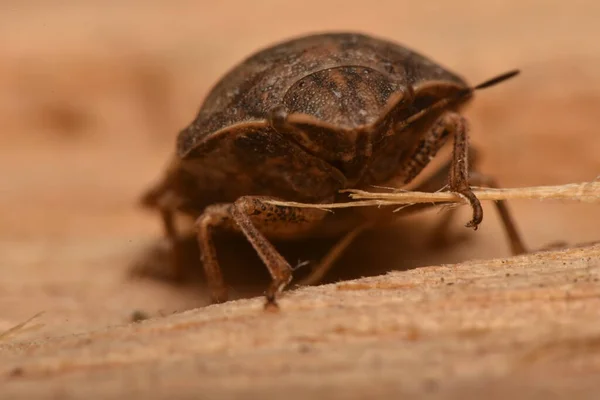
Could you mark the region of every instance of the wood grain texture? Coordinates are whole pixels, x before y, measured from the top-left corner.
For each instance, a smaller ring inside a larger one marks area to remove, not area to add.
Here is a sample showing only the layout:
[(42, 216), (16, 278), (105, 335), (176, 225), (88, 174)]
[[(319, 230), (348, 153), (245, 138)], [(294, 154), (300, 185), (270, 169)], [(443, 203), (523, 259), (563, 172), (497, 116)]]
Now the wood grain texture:
[(60, 392), (82, 399), (101, 392), (114, 399), (124, 395), (155, 399), (168, 394), (182, 399), (195, 393), (222, 398), (282, 398), (307, 398), (311, 396), (342, 398), (364, 398), (379, 395), (389, 398), (421, 394), (455, 398), (486, 393), (491, 387), (500, 389), (500, 394), (521, 398), (526, 394), (550, 391), (567, 396), (576, 382), (580, 395), (596, 395), (600, 358), (600, 246), (594, 246), (511, 258), (474, 261), (453, 265), (423, 267), (414, 270), (296, 290), (281, 300), (281, 312), (262, 312), (262, 299), (241, 300), (122, 326), (28, 342), (17, 341), (2, 345), (2, 393), (49, 397)]

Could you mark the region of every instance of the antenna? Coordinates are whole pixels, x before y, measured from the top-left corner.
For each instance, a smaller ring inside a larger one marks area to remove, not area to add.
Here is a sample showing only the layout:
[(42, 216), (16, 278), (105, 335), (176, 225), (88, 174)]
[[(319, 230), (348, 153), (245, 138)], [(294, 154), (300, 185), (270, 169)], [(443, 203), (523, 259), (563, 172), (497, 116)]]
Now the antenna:
[(487, 88), (495, 85), (513, 77), (514, 77), (520, 73), (520, 70), (514, 69), (516, 70), (509, 71), (488, 80), (484, 82), (479, 84), (472, 88), (472, 91)]
[(413, 122), (421, 118), (425, 115), (437, 109), (442, 108), (471, 94), (475, 91), (491, 87), (506, 80), (516, 76), (520, 73), (520, 70), (515, 69), (504, 73), (487, 80), (473, 87), (467, 88), (458, 92), (455, 96), (448, 97), (440, 100), (432, 104), (428, 107), (414, 114), (399, 124), (398, 126), (401, 130)]

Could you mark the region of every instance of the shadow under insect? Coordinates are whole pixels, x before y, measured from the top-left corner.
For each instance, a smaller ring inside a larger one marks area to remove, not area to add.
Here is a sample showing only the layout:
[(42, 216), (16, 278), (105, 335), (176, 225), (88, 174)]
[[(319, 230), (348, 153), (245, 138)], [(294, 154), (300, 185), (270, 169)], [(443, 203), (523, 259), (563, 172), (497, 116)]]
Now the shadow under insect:
[[(437, 263), (448, 263), (466, 259), (463, 243), (466, 239), (470, 240), (473, 233), (465, 229), (456, 220), (457, 233), (453, 230), (439, 233), (439, 217), (444, 214), (438, 210), (429, 211), (401, 218), (389, 226), (370, 229), (362, 232), (335, 262), (319, 283), (324, 284), (363, 277), (380, 275), (393, 270), (406, 270)], [(215, 232), (215, 244), (225, 280), (233, 298), (260, 296), (271, 279), (267, 270), (254, 249), (242, 234), (230, 232)], [(194, 232), (189, 232), (179, 238), (182, 274), (176, 281), (158, 271), (170, 271), (171, 252), (164, 240), (153, 242), (135, 262), (131, 271), (132, 275), (139, 275), (139, 271), (144, 271), (143, 275), (178, 285), (198, 287), (199, 294), (207, 290), (199, 247)], [(313, 271), (328, 252), (338, 241), (340, 237), (312, 238), (272, 241), (275, 246), (291, 265), (295, 267), (291, 288), (295, 286)], [(148, 275), (149, 270), (157, 272)]]

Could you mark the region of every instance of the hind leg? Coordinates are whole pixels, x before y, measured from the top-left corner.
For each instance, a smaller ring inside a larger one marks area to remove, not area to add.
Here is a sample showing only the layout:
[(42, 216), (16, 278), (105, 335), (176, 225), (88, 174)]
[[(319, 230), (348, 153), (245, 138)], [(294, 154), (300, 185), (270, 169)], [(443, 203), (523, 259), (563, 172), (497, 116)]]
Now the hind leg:
[(318, 284), (335, 264), (343, 254), (361, 234), (373, 226), (373, 224), (369, 222), (359, 225), (342, 236), (326, 254), (313, 269), (310, 274), (298, 282), (298, 286), (306, 286)]

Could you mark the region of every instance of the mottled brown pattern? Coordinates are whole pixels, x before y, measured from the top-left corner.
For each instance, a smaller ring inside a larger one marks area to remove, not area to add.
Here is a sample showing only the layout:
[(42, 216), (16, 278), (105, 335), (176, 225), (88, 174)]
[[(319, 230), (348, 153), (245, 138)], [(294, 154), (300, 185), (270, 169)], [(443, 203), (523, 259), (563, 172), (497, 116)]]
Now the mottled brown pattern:
[(252, 195), (271, 196), (310, 202), (317, 202), (332, 198), (336, 191), (346, 186), (346, 178), (333, 167), (324, 161), (307, 153), (293, 142), (282, 138), (280, 134), (265, 125), (242, 124), (231, 129), (230, 135), (219, 135), (210, 141), (210, 146), (204, 147), (200, 150), (202, 155), (180, 161), (180, 167), (173, 172), (183, 178), (175, 191), (198, 215), (207, 205), (217, 202), (232, 202), (244, 195)]
[[(332, 217), (321, 210), (279, 207), (268, 203), (269, 199), (319, 203), (346, 200), (338, 191), (345, 188), (368, 188), (375, 184), (385, 184), (395, 177), (408, 184), (423, 169), (451, 135), (455, 136), (453, 160), (448, 170), (450, 189), (468, 198), (473, 210), (473, 218), (466, 226), (477, 228), (483, 217), (481, 205), (469, 187), (467, 126), (457, 112), (471, 99), (473, 90), (459, 77), (420, 55), (397, 44), (359, 34), (334, 33), (308, 36), (281, 43), (253, 55), (223, 77), (208, 95), (195, 120), (179, 135), (176, 156), (163, 181), (145, 197), (145, 204), (159, 208), (165, 225), (165, 231), (173, 246), (174, 262), (178, 260), (177, 235), (172, 215), (175, 211), (183, 211), (197, 218), (196, 228), (205, 271), (210, 284), (213, 301), (218, 302), (227, 300), (227, 290), (220, 271), (212, 237), (216, 229), (242, 231), (265, 264), (273, 279), (266, 293), (267, 305), (274, 306), (276, 294), (290, 282), (292, 268), (268, 240), (273, 238), (286, 239), (327, 232), (346, 233), (366, 224), (374, 224), (374, 219), (362, 211), (347, 210)], [(487, 86), (516, 74), (512, 72), (482, 85)]]
[[(359, 34), (347, 33), (331, 33), (304, 37), (284, 42), (256, 53), (224, 76), (208, 95), (194, 121), (178, 137), (178, 154), (183, 157), (182, 167), (195, 176), (198, 182), (184, 185), (182, 196), (188, 202), (192, 198), (198, 212), (214, 201), (233, 201), (243, 194), (268, 195), (296, 201), (328, 201), (339, 188), (380, 184), (400, 173), (406, 162), (402, 156), (411, 152), (422, 130), (426, 130), (439, 113), (433, 113), (415, 129), (405, 129), (402, 135), (394, 131), (393, 123), (409, 116), (439, 98), (451, 95), (467, 85), (462, 79), (415, 52), (394, 43)], [(306, 165), (297, 169), (288, 157), (291, 148), (298, 152), (304, 150), (307, 154), (299, 156)], [(279, 108), (284, 114), (284, 123), (278, 125), (272, 118), (272, 111)], [(268, 127), (269, 123), (291, 143), (275, 143), (283, 138)], [(278, 175), (287, 177), (285, 184), (275, 183)], [(366, 169), (368, 158), (372, 158), (370, 174)], [(327, 171), (337, 176), (329, 179), (322, 175)], [(188, 186), (201, 188), (197, 194), (192, 193)], [(320, 172), (316, 171), (309, 165), (319, 165)], [(292, 181), (295, 189), (284, 187)], [(324, 161), (335, 169), (323, 166)], [(310, 170), (314, 180), (307, 177)], [(315, 185), (314, 179), (324, 183)], [(394, 137), (381, 140), (386, 135)]]
[[(450, 72), (423, 56), (395, 43), (356, 33), (329, 33), (308, 36), (286, 41), (258, 52), (245, 60), (224, 76), (208, 95), (191, 127), (180, 136), (178, 143), (179, 155), (186, 155), (196, 145), (218, 130), (243, 121), (265, 121), (271, 108), (285, 103), (284, 98), (291, 87), (302, 79), (318, 72), (340, 67), (362, 67), (363, 71), (369, 69), (385, 76), (390, 89), (408, 85), (418, 88), (421, 84), (433, 81), (440, 81), (462, 86), (467, 85), (462, 78)], [(348, 85), (339, 90), (344, 93), (354, 89)], [(386, 89), (384, 93), (391, 94), (391, 90)], [(357, 116), (344, 116), (353, 119)], [(373, 111), (370, 116), (378, 115)], [(292, 111), (308, 111), (296, 109)]]

